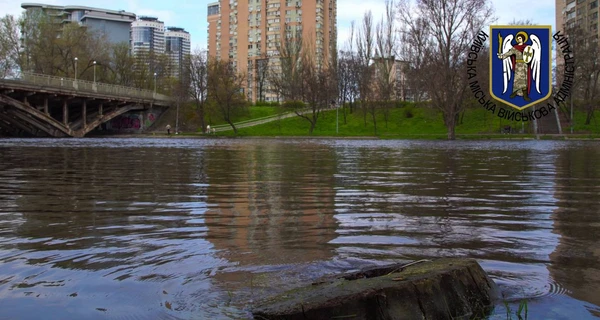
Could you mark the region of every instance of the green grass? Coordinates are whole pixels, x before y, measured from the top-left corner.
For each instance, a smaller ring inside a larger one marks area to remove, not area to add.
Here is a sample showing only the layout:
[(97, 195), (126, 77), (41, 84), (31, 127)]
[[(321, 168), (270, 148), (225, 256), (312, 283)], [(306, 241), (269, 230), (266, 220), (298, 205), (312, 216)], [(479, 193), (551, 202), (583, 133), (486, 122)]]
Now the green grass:
[[(367, 115), (366, 126), (361, 111), (356, 111), (352, 114), (347, 114), (347, 120), (345, 124), (341, 110), (339, 116), (339, 133), (336, 134), (336, 110), (329, 110), (322, 113), (318, 120), (312, 136), (339, 136), (343, 137), (376, 136), (382, 138), (407, 138), (446, 139), (447, 132), (440, 112), (430, 108), (403, 107), (392, 109), (386, 125), (383, 115), (377, 116), (377, 133), (376, 135), (371, 117)], [(529, 122), (523, 125), (518, 121), (509, 122), (498, 117), (481, 108), (467, 110), (456, 130), (457, 136), (461, 138), (497, 138), (503, 127), (509, 125), (516, 130), (523, 128), (525, 133), (531, 130)], [(297, 117), (283, 119), (268, 123), (238, 130), (238, 136), (308, 136), (309, 122), (303, 118)], [(532, 135), (516, 135), (503, 135), (502, 138), (532, 138)], [(234, 136), (233, 132), (229, 131), (218, 134), (225, 136)], [(412, 117), (407, 117), (407, 110), (411, 111)]]
[[(441, 134), (445, 134), (445, 129), (440, 120), (436, 119), (435, 114), (431, 114), (424, 109), (415, 111), (415, 117), (408, 119), (401, 115), (401, 109), (394, 109), (386, 126), (383, 116), (378, 117), (378, 133), (382, 135), (400, 132), (415, 133), (424, 132)], [(362, 114), (356, 110), (353, 114), (347, 114), (347, 122), (344, 124), (343, 115), (340, 110), (339, 119), (339, 134), (336, 135), (336, 114), (335, 110), (329, 110), (322, 113), (317, 121), (317, 125), (313, 133), (314, 136), (375, 136), (374, 129), (371, 118), (367, 114), (367, 125), (365, 126)], [(245, 136), (303, 136), (308, 135), (309, 123), (307, 120), (296, 116), (291, 118), (283, 119), (252, 127), (239, 129), (238, 135)], [(223, 132), (222, 135), (233, 135), (233, 132)]]
[[(312, 136), (353, 137), (378, 137), (384, 139), (410, 138), (415, 139), (446, 139), (447, 133), (441, 113), (434, 109), (426, 107), (408, 106), (392, 109), (386, 125), (383, 115), (377, 115), (377, 135), (374, 129), (371, 117), (367, 115), (366, 126), (361, 111), (356, 109), (352, 114), (347, 114), (346, 124), (341, 109), (339, 115), (339, 133), (336, 134), (336, 110), (329, 110), (322, 113), (318, 120)], [(482, 108), (467, 109), (463, 117), (462, 115), (456, 130), (457, 139), (531, 139), (536, 137), (532, 134), (533, 128), (531, 122), (507, 121), (498, 117)], [(302, 118), (296, 116), (275, 121), (261, 125), (239, 129), (237, 136), (308, 136), (309, 122)], [(600, 119), (593, 118), (590, 125), (583, 125), (586, 113), (575, 111), (575, 133), (579, 133), (578, 138), (600, 138)], [(254, 106), (249, 108), (247, 113), (236, 118), (233, 122), (239, 122), (271, 116), (286, 111), (279, 107), (265, 106)], [(207, 123), (213, 126), (226, 123), (224, 121), (208, 118)], [(502, 129), (506, 126), (511, 126), (514, 132), (510, 135), (502, 134)], [(216, 134), (222, 136), (234, 136), (232, 130)], [(570, 132), (569, 128), (565, 128), (565, 133)], [(413, 116), (408, 118), (407, 113)], [(544, 137), (554, 139), (556, 137)]]
[[(234, 123), (248, 120), (261, 118), (270, 116), (278, 114), (282, 111), (280, 107), (266, 106), (252, 106), (248, 108), (246, 113), (233, 118)], [(209, 117), (207, 119), (207, 124), (213, 125), (218, 125), (227, 124), (221, 117), (215, 116)]]
[[(600, 134), (600, 113), (595, 111), (594, 116), (591, 120), (589, 125), (584, 125), (586, 118), (586, 112), (574, 112), (574, 131), (577, 133), (583, 133)], [(566, 128), (565, 131), (570, 132), (570, 128)]]

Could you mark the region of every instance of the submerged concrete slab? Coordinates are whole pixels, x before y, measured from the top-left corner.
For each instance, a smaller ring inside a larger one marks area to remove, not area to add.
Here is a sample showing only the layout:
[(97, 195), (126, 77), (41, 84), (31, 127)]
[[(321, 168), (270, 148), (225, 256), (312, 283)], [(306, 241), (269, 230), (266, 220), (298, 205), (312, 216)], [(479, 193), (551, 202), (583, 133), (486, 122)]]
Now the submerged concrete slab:
[(322, 280), (311, 285), (293, 290), (264, 301), (252, 311), (255, 319), (397, 319), (458, 319), (484, 316), (497, 297), (497, 287), (476, 261), (471, 259), (439, 259), (410, 265), (395, 265), (371, 269), (360, 272)]

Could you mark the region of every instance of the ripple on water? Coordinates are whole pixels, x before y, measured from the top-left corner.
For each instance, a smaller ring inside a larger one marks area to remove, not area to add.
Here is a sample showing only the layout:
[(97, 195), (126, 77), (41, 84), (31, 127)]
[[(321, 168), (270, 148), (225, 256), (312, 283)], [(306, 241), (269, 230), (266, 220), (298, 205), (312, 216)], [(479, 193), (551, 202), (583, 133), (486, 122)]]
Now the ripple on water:
[(529, 298), (532, 318), (562, 318), (564, 308), (581, 318), (598, 316), (600, 277), (597, 256), (600, 200), (595, 196), (600, 190), (600, 149), (595, 143), (534, 141), (462, 142), (418, 141), (143, 139), (0, 139), (0, 317), (34, 319), (42, 317), (135, 319), (142, 318), (245, 318), (251, 305), (260, 298), (311, 282), (318, 277), (371, 265), (427, 258), (463, 256), (477, 258), (500, 286), (509, 302)]

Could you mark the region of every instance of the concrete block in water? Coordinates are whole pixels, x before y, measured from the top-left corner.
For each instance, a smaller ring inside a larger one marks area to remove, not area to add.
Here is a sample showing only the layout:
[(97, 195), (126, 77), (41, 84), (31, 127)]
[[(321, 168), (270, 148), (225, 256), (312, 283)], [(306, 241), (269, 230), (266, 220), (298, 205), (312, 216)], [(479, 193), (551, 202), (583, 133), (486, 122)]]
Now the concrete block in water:
[(483, 317), (497, 298), (497, 289), (495, 284), (474, 259), (445, 258), (406, 266), (402, 265), (385, 266), (323, 280), (306, 287), (295, 289), (264, 301), (253, 310), (254, 319), (315, 319), (374, 319), (455, 319), (477, 317)]

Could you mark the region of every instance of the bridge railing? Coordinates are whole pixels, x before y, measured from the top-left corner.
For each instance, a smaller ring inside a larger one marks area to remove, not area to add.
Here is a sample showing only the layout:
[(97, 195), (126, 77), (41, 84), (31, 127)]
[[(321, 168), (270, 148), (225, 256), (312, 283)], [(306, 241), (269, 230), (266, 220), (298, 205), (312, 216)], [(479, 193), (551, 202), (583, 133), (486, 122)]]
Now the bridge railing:
[(64, 88), (68, 90), (73, 90), (91, 92), (133, 98), (150, 99), (166, 101), (171, 100), (169, 96), (158, 94), (152, 91), (131, 87), (121, 86), (83, 80), (45, 75), (44, 74), (28, 73), (24, 72), (21, 76), (21, 80), (32, 84), (48, 86), (59, 88)]

